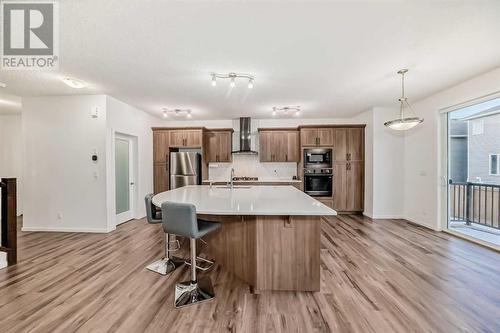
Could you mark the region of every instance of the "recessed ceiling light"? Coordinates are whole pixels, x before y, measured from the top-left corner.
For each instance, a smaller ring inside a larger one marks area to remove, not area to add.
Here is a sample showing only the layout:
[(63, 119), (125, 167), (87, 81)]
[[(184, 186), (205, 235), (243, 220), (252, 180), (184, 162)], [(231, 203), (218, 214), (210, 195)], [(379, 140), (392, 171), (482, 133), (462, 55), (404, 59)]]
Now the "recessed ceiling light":
[(8, 86), (4, 83), (0, 82), (0, 88), (5, 88)]
[(62, 80), (64, 83), (70, 87), (77, 89), (80, 89), (86, 87), (87, 85), (85, 82), (77, 79), (69, 78), (63, 78)]

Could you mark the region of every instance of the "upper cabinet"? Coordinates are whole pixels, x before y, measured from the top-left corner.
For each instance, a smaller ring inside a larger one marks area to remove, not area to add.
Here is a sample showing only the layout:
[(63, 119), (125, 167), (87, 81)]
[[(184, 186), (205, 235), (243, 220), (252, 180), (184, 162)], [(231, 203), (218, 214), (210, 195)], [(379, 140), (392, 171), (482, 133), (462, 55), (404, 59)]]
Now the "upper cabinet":
[(261, 162), (299, 162), (300, 158), (299, 153), (299, 134), (297, 130), (287, 130), (259, 129), (259, 141), (260, 149), (259, 154)]
[(153, 131), (153, 140), (154, 162), (157, 163), (165, 163), (168, 161), (169, 133), (168, 131), (164, 130)]
[(200, 129), (181, 129), (177, 130), (169, 130), (169, 147), (183, 147), (200, 148), (202, 145), (202, 135), (203, 131)]
[(335, 141), (334, 162), (360, 161), (364, 160), (364, 128), (353, 127), (355, 128), (337, 128), (333, 129), (333, 136)]
[(218, 129), (216, 130), (209, 130), (205, 132), (206, 152), (206, 160), (208, 163), (213, 162), (232, 162), (232, 137), (233, 129)]
[(332, 128), (323, 128), (300, 128), (300, 138), (302, 146), (334, 146), (334, 136)]

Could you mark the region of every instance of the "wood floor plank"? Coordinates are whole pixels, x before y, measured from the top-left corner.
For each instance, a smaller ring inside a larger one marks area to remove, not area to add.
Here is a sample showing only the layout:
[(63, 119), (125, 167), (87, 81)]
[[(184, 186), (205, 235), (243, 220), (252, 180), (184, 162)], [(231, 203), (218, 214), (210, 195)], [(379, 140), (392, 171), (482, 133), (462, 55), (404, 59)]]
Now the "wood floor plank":
[[(163, 236), (161, 228), (147, 224), (144, 220), (130, 221), (109, 234), (19, 232), (18, 264), (0, 271), (0, 329), (4, 332), (276, 332), (500, 332), (500, 254), (446, 234), (431, 231), (402, 220), (372, 220), (363, 216), (344, 215), (323, 220), (321, 228), (321, 293), (273, 292), (251, 294), (249, 286), (218, 265), (206, 274), (212, 278), (217, 296), (215, 301), (179, 310), (172, 308), (175, 282), (189, 280), (189, 269), (184, 267), (166, 277), (147, 271), (146, 265), (161, 256)], [(187, 256), (187, 249), (183, 249), (180, 255)]]

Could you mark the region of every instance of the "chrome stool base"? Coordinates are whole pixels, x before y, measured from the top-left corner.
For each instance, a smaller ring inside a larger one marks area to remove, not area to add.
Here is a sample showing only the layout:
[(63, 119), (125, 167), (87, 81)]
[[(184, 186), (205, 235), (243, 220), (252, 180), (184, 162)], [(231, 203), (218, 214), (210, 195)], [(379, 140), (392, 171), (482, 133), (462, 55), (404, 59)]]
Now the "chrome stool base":
[(176, 284), (175, 291), (175, 307), (179, 308), (204, 302), (208, 301), (215, 298), (215, 295), (212, 283), (209, 277), (205, 277), (200, 279), (196, 282), (188, 281)]
[[(202, 271), (206, 271), (210, 269), (214, 265), (214, 261), (209, 260), (198, 256), (196, 258), (196, 268)], [(191, 260), (185, 260), (185, 262), (184, 263), (189, 266), (191, 266)], [(201, 266), (199, 264), (199, 262), (202, 262), (206, 264), (207, 265)]]
[(184, 259), (176, 257), (172, 256), (174, 257), (168, 258), (163, 258), (154, 262), (150, 264), (146, 267), (148, 270), (158, 273), (162, 275), (166, 275), (172, 272), (177, 268), (183, 265), (184, 263)]

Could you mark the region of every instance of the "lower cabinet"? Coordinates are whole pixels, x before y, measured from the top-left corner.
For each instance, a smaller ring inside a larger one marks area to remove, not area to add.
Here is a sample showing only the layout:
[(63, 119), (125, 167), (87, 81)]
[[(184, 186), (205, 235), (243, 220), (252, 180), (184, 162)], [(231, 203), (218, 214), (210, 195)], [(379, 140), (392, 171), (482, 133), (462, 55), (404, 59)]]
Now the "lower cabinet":
[(155, 194), (166, 191), (169, 189), (169, 179), (168, 164), (166, 163), (154, 163), (154, 192)]
[(357, 161), (355, 162), (335, 163), (333, 166), (334, 181), (333, 200), (333, 209), (339, 212), (362, 212), (364, 208), (364, 182), (363, 178), (364, 172), (364, 161)]
[(331, 208), (333, 208), (333, 200), (329, 199), (318, 199), (318, 201), (319, 201), (325, 205)]

